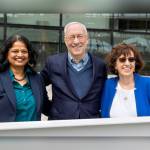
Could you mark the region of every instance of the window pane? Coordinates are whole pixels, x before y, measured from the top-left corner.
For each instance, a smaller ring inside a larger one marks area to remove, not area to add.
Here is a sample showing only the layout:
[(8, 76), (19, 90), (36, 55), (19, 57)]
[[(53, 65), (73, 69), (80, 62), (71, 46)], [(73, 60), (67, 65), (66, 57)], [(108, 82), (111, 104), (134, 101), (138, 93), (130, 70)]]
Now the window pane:
[(76, 21), (80, 22), (86, 25), (87, 28), (91, 28), (104, 29), (108, 29), (109, 27), (110, 18), (113, 16), (110, 14), (64, 14), (63, 17), (63, 26), (69, 22)]
[(1, 28), (0, 26), (0, 50), (2, 48), (3, 38), (3, 31), (4, 31), (2, 26)]
[(11, 27), (13, 28), (7, 28), (8, 30), (7, 29), (8, 33), (7, 36), (9, 36), (13, 34), (17, 34), (15, 33), (21, 34), (27, 37), (32, 41), (47, 42), (58, 42), (59, 32), (55, 30), (52, 30), (38, 29), (22, 28), (17, 28)]
[(15, 33), (21, 34), (27, 37), (33, 44), (34, 48), (38, 51), (39, 55), (39, 58), (37, 66), (37, 70), (40, 71), (43, 66), (45, 62), (46, 57), (51, 54), (54, 54), (58, 52), (59, 44), (58, 45), (59, 37), (59, 31), (55, 30), (51, 30), (37, 29), (20, 28), (8, 28), (8, 32), (7, 37), (13, 34), (17, 34)]
[(37, 25), (52, 26), (59, 26), (59, 14), (7, 14), (7, 19), (8, 23), (19, 24)]
[(3, 23), (4, 21), (4, 15), (0, 13), (0, 23)]
[(148, 13), (147, 16), (148, 20), (147, 18), (148, 21), (147, 22), (147, 29), (148, 27), (147, 31), (150, 32), (150, 13)]
[(0, 27), (0, 40), (3, 40), (4, 28), (2, 27)]
[(112, 47), (110, 43), (110, 33), (106, 32), (89, 32), (89, 38), (90, 38), (88, 47), (89, 51), (99, 56), (104, 58), (108, 52), (110, 52)]
[(144, 14), (114, 14), (114, 29), (128, 31), (133, 31), (144, 32), (146, 31), (147, 23), (148, 23), (146, 17), (147, 17), (146, 13)]

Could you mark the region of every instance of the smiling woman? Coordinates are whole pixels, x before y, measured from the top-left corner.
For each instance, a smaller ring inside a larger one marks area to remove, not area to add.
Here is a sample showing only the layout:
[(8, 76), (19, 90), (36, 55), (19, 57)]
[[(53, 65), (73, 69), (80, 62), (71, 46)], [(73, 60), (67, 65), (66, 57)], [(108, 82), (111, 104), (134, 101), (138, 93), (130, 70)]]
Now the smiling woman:
[(107, 58), (109, 71), (113, 74), (117, 75), (117, 77), (111, 78), (106, 80), (106, 81), (103, 92), (101, 109), (100, 111), (102, 115), (102, 117), (127, 117), (146, 116), (150, 116), (150, 106), (149, 102), (150, 100), (150, 78), (148, 77), (144, 77), (138, 74), (141, 69), (142, 69), (143, 65), (143, 61), (139, 52), (135, 46), (127, 44), (119, 44), (115, 46), (114, 46), (112, 50), (108, 55)]
[[(17, 76), (22, 79), (22, 77), (25, 77), (24, 67), (25, 67), (29, 60), (29, 56), (28, 49), (27, 49), (25, 44), (21, 41), (18, 41), (14, 42), (14, 43), (8, 52), (7, 57), (8, 63), (9, 61), (9, 65), (11, 69), (12, 70), (13, 70), (15, 78)], [(20, 72), (20, 74), (16, 72), (19, 72), (17, 71), (15, 70), (23, 70), (21, 71)]]
[(40, 120), (41, 118), (41, 111), (43, 100), (47, 98), (47, 97), (48, 96), (44, 95), (46, 89), (42, 83), (41, 79), (38, 74), (34, 71), (34, 67), (36, 66), (36, 62), (37, 56), (36, 52), (32, 47), (32, 46), (27, 38), (21, 35), (13, 35), (6, 40), (4, 47), (1, 52), (0, 55), (0, 62), (2, 67), (0, 69), (0, 103), (0, 122), (19, 121), (33, 121)]

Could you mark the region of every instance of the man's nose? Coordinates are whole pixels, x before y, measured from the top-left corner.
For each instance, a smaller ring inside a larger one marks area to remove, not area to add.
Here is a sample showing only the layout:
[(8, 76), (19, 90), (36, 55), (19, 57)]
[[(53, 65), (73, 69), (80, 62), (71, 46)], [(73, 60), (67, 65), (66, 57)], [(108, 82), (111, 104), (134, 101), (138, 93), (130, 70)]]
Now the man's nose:
[(78, 37), (76, 35), (74, 38), (74, 43), (78, 43), (79, 41)]

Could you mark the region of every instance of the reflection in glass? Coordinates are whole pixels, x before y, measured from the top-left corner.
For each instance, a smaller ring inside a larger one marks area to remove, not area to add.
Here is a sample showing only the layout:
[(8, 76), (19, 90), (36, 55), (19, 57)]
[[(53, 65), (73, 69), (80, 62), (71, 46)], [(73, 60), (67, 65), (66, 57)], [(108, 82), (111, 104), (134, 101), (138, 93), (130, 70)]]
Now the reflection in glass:
[(109, 29), (110, 18), (112, 17), (112, 14), (105, 14), (99, 13), (95, 13), (89, 14), (91, 13), (87, 13), (85, 14), (63, 14), (63, 26), (68, 23), (71, 22), (77, 21), (82, 23), (85, 24), (87, 28), (100, 29)]
[(137, 37), (130, 38), (122, 41), (124, 42), (122, 43), (130, 44), (134, 44), (139, 50), (143, 52), (150, 51), (149, 47), (150, 49), (150, 41), (146, 39), (139, 36)]
[(19, 24), (37, 25), (48, 26), (59, 26), (59, 14), (41, 14), (43, 13), (37, 14), (14, 14), (10, 13), (12, 14), (7, 14), (7, 19), (8, 23)]
[(107, 53), (110, 52), (112, 47), (110, 43), (110, 34), (107, 32), (89, 32), (89, 39), (90, 37), (89, 41), (88, 50), (93, 53), (99, 56), (104, 58)]
[[(146, 65), (145, 66), (144, 73), (149, 74), (150, 76), (150, 34), (149, 36), (150, 28), (150, 13), (142, 13), (138, 14), (134, 13), (103, 13), (74, 13), (70, 14), (64, 13), (60, 19), (61, 14), (57, 13), (58, 14), (45, 14), (41, 13), (37, 14), (17, 13), (10, 13), (6, 14), (7, 18), (4, 24), (4, 14), (0, 13), (0, 20), (1, 26), (0, 30), (1, 34), (0, 35), (0, 40), (3, 41), (3, 37), (7, 36), (7, 37), (15, 33), (20, 33), (28, 37), (32, 42), (40, 54), (39, 68), (43, 66), (43, 63), (48, 54), (52, 54), (60, 52), (66, 51), (66, 47), (63, 40), (63, 26), (69, 22), (78, 21), (86, 25), (88, 29), (89, 35), (89, 43), (88, 47), (89, 51), (103, 58), (104, 58), (111, 49), (113, 45), (123, 42), (131, 43), (136, 45), (142, 54)], [(3, 32), (3, 27), (5, 27), (5, 32)]]
[(2, 48), (3, 38), (3, 34), (4, 28), (2, 27), (0, 27), (0, 50)]
[(0, 13), (0, 23), (3, 23), (4, 21), (4, 15)]
[(141, 53), (145, 63), (145, 65), (142, 71), (142, 74), (146, 75), (150, 75), (150, 58), (149, 60), (150, 56), (150, 35), (146, 34), (147, 35), (143, 34), (138, 34), (134, 33), (136, 34), (119, 33), (115, 32), (114, 35), (114, 42), (115, 44), (113, 45), (120, 43), (132, 44), (136, 46)]

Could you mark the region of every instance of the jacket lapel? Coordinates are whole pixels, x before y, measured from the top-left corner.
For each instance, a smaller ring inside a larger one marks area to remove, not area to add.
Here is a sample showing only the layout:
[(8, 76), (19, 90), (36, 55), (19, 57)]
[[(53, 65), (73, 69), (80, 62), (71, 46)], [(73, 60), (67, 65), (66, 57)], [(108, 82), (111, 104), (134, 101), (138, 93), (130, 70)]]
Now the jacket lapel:
[[(69, 90), (70, 88), (70, 90), (75, 97), (78, 98), (79, 98), (75, 90), (74, 89), (72, 84), (68, 73), (68, 68), (67, 70), (68, 66), (67, 67), (68, 59), (68, 55), (69, 54), (65, 53), (63, 62), (65, 62), (61, 64), (64, 65), (61, 67), (65, 69), (63, 69), (63, 74), (64, 82), (65, 80), (68, 87)], [(71, 97), (71, 94), (70, 95)]]
[(140, 82), (140, 76), (139, 75), (135, 73), (134, 75), (135, 89), (135, 95), (136, 105), (137, 115), (140, 116), (141, 115), (142, 107), (141, 101), (142, 97), (140, 96), (144, 93), (142, 91), (142, 94), (140, 89), (142, 88)]
[(96, 71), (96, 63), (94, 57), (93, 59), (93, 55), (92, 55), (89, 53), (88, 53), (90, 57), (92, 64), (92, 79), (90, 87), (88, 91), (90, 90), (93, 84), (95, 77), (96, 73), (95, 69)]
[(9, 74), (9, 70), (6, 71), (0, 74), (0, 79), (6, 93), (12, 105), (16, 112), (16, 98), (15, 93), (13, 87), (12, 81)]
[(31, 86), (32, 91), (35, 98), (35, 99), (37, 106), (37, 112), (40, 108), (41, 104), (41, 100), (39, 99), (41, 99), (40, 90), (39, 86), (41, 86), (37, 83), (39, 83), (38, 78), (37, 76), (30, 74), (29, 75), (29, 79)]

